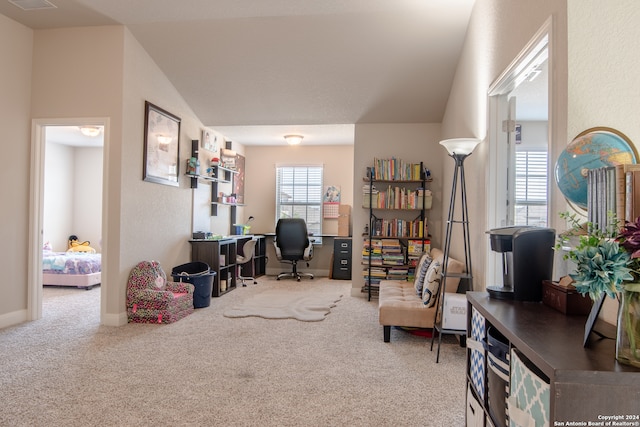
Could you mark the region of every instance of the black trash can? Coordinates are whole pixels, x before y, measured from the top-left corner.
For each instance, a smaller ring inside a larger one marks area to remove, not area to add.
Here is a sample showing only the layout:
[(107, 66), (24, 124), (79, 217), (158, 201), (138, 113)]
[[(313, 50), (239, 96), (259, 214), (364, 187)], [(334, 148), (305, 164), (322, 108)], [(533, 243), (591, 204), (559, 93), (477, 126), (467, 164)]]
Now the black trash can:
[(489, 327), (487, 331), (487, 338), (488, 350), (487, 354), (488, 368), (487, 380), (489, 412), (493, 420), (496, 427), (507, 427), (507, 404), (509, 385), (509, 344), (507, 339), (493, 327)]
[(208, 307), (211, 301), (215, 272), (211, 272), (208, 264), (201, 262), (191, 262), (173, 268), (171, 274), (174, 282), (186, 282), (194, 285), (194, 293), (193, 298), (194, 308), (199, 308)]

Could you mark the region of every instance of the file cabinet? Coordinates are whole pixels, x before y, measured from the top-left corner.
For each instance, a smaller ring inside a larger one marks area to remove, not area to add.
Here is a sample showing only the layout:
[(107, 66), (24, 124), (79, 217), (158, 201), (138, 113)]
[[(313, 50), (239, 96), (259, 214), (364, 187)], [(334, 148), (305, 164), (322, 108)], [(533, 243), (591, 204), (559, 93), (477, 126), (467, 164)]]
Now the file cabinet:
[(332, 271), (332, 278), (340, 280), (351, 280), (352, 276), (352, 238), (334, 238), (334, 251)]

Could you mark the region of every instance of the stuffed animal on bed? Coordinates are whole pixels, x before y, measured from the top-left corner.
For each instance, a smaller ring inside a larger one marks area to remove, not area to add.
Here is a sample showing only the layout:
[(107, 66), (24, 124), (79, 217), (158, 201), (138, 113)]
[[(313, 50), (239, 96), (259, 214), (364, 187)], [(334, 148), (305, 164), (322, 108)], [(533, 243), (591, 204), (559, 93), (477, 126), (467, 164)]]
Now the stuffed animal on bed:
[(90, 241), (79, 242), (77, 236), (71, 235), (68, 240), (68, 248), (67, 252), (79, 252), (92, 253), (96, 253), (96, 250), (90, 246)]

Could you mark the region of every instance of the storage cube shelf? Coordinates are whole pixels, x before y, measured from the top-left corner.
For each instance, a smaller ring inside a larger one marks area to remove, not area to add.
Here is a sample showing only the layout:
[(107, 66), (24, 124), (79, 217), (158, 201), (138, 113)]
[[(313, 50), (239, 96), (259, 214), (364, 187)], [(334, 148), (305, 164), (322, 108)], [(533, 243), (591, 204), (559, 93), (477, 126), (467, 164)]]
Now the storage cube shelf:
[[(468, 292), (467, 297), (468, 306), (467, 369), (467, 426), (481, 427), (510, 425), (507, 417), (512, 417), (513, 425), (523, 425), (523, 419), (536, 425), (544, 425), (544, 419), (548, 419), (547, 425), (567, 425), (568, 421), (580, 425), (601, 422), (601, 416), (610, 414), (638, 416), (638, 403), (640, 399), (640, 370), (615, 362), (615, 339), (594, 339), (587, 348), (583, 347), (584, 327), (587, 315), (565, 315), (542, 303), (501, 300), (490, 298), (486, 292)], [(506, 345), (510, 354), (508, 396), (504, 415), (490, 410), (489, 400), (490, 386), (486, 380), (488, 372), (486, 331), (490, 328), (496, 330), (507, 340)]]

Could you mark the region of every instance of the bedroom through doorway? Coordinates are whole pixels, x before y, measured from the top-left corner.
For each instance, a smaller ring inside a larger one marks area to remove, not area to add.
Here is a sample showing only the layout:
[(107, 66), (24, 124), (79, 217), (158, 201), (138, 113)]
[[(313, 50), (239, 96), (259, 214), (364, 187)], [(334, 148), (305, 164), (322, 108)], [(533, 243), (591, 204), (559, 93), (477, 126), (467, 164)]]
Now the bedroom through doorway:
[(32, 222), (33, 229), (39, 238), (30, 240), (38, 248), (32, 248), (32, 258), (37, 266), (32, 266), (33, 275), (30, 281), (30, 314), (31, 320), (43, 317), (76, 317), (78, 313), (68, 309), (80, 300), (86, 311), (83, 318), (91, 323), (99, 324), (101, 316), (102, 272), (103, 198), (105, 128), (106, 121), (97, 119), (67, 119), (35, 126), (33, 167), (32, 172), (34, 187), (32, 193), (36, 221)]

